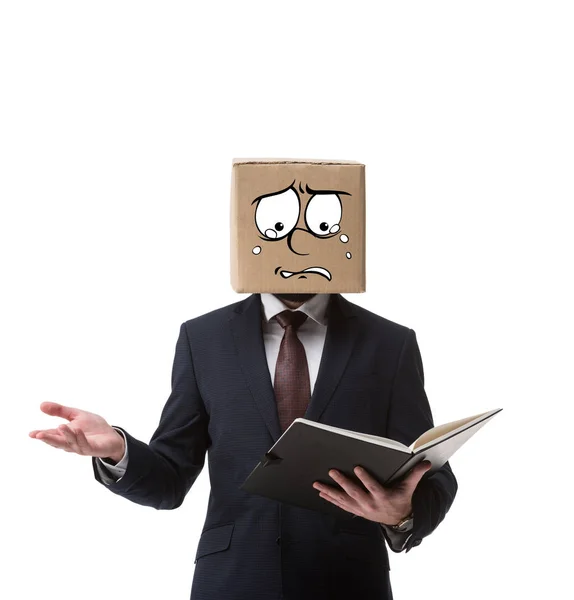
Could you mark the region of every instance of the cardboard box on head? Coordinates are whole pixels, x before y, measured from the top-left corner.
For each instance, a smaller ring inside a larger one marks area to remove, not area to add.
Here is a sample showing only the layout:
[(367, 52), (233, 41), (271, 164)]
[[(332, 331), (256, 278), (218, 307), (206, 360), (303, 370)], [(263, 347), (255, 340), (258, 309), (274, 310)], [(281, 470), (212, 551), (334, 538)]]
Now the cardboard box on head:
[(296, 294), (315, 293), (365, 292), (365, 168), (363, 164), (352, 161), (301, 159), (234, 159), (232, 169), (231, 210), (231, 282), (235, 292)]

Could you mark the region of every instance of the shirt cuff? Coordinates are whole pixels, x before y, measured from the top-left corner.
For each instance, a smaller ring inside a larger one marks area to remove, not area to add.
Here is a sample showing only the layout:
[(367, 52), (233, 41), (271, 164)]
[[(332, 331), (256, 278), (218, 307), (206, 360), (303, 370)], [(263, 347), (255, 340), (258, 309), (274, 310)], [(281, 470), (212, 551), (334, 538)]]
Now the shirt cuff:
[(107, 484), (113, 483), (119, 481), (126, 472), (129, 458), (128, 446), (125, 434), (121, 429), (114, 427), (114, 429), (120, 433), (124, 439), (125, 445), (125, 451), (121, 460), (115, 465), (110, 464), (103, 459), (98, 457), (96, 461), (96, 467), (103, 481)]
[(412, 535), (411, 531), (412, 527), (411, 524), (410, 529), (404, 532), (399, 532), (395, 531), (390, 527), (380, 523), (381, 528), (390, 547), (394, 552), (398, 553), (403, 551), (408, 541)]

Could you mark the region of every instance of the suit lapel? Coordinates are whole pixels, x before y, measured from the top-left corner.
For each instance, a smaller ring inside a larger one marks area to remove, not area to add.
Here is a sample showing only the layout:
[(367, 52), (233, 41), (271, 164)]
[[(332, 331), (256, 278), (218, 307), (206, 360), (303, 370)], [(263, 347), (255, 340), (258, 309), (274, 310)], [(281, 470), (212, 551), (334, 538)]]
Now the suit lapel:
[(261, 414), (274, 442), (280, 437), (281, 433), (275, 398), (264, 346), (262, 328), (262, 310), (260, 294), (252, 294), (245, 301), (238, 303), (230, 321), (238, 359), (252, 396)]
[(340, 294), (333, 294), (329, 303), (327, 316), (328, 323), (325, 341), (317, 378), (308, 408), (304, 418), (315, 421), (319, 421), (323, 413), (328, 405), (344, 371), (354, 346), (358, 329), (353, 321), (354, 316), (351, 304), (344, 299)]
[[(273, 386), (269, 372), (263, 339), (261, 298), (259, 294), (253, 294), (242, 302), (238, 303), (230, 319), (230, 323), (240, 365), (253, 398), (274, 442), (281, 436), (281, 432)], [(327, 315), (328, 321), (326, 336), (317, 378), (307, 411), (304, 416), (308, 420), (318, 421), (328, 405), (344, 371), (353, 349), (357, 334), (357, 328), (353, 322), (353, 315), (352, 305), (339, 294), (333, 294), (329, 303)]]

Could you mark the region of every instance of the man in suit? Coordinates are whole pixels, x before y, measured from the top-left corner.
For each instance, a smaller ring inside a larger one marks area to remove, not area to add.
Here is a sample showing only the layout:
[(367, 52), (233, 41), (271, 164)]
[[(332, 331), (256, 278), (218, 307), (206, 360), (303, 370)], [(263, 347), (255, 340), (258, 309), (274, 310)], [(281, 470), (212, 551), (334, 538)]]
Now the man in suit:
[[(355, 471), (356, 479), (331, 471), (333, 486), (316, 485), (317, 495), (356, 517), (349, 519), (300, 508), (245, 492), (240, 487), (254, 467), (296, 416), (396, 440), (408, 445), (434, 424), (425, 391), (422, 362), (414, 331), (361, 308), (337, 293), (308, 292), (312, 274), (331, 283), (339, 270), (324, 261), (304, 262), (279, 272), (281, 282), (303, 272), (302, 291), (256, 292), (240, 301), (184, 322), (180, 328), (172, 371), (172, 389), (149, 445), (135, 438), (121, 427), (111, 427), (98, 415), (52, 403), (43, 403), (43, 412), (68, 419), (70, 423), (53, 430), (31, 432), (31, 436), (68, 451), (92, 456), (95, 478), (114, 493), (139, 504), (164, 510), (179, 507), (208, 459), (211, 490), (206, 518), (196, 553), (191, 600), (247, 599), (332, 600), (355, 598), (378, 600), (392, 599), (387, 544), (394, 552), (409, 551), (437, 528), (453, 502), (458, 485), (448, 462), (430, 475), (428, 464), (420, 463), (397, 485), (386, 489), (365, 472)], [(291, 261), (307, 255), (294, 239), (295, 224), (303, 225), (300, 214), (283, 240)], [(277, 242), (286, 223), (270, 213), (276, 236), (266, 227), (260, 240)], [(310, 199), (332, 189), (308, 186)], [(300, 201), (306, 188), (302, 181), (296, 187)], [(276, 253), (273, 257), (286, 265), (275, 244)], [(362, 248), (357, 244), (353, 251), (356, 257)], [(336, 230), (329, 221), (319, 221)]]

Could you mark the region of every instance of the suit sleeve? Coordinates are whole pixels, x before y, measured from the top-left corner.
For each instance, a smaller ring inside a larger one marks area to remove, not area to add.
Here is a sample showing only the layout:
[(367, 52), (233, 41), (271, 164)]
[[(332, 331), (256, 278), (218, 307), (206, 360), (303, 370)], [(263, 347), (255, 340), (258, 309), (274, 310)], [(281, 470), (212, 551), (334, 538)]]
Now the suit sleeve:
[(126, 441), (126, 455), (130, 455), (124, 475), (115, 482), (111, 479), (103, 480), (95, 458), (92, 459), (95, 478), (110, 491), (138, 504), (159, 509), (175, 509), (181, 505), (187, 493), (203, 469), (207, 449), (209, 445), (208, 418), (196, 381), (186, 323), (182, 323), (177, 341), (171, 379), (171, 393), (162, 411), (160, 421), (148, 444), (138, 440), (121, 427), (116, 427), (124, 434)]
[[(422, 360), (415, 333), (412, 329), (409, 329), (403, 345), (394, 379), (387, 423), (387, 437), (409, 445), (426, 431), (434, 426), (431, 409), (424, 388), (424, 376)], [(414, 518), (411, 534), (404, 547), (408, 551), (422, 542), (423, 538), (431, 534), (444, 518), (453, 503), (458, 487), (455, 476), (448, 462), (432, 474), (425, 474), (414, 491), (412, 501)]]
[(124, 475), (128, 465), (129, 457), (127, 442), (125, 433), (121, 429), (114, 427), (122, 436), (124, 438), (125, 446), (125, 451), (121, 460), (116, 464), (108, 462), (109, 459), (105, 459), (99, 458), (95, 461), (95, 465), (102, 481), (105, 485), (109, 485), (114, 482), (118, 481)]
[(381, 523), (380, 526), (383, 531), (383, 534), (391, 550), (396, 553), (400, 553), (405, 547), (405, 546), (412, 534), (411, 535), (412, 528), (405, 532), (395, 532), (389, 527)]

